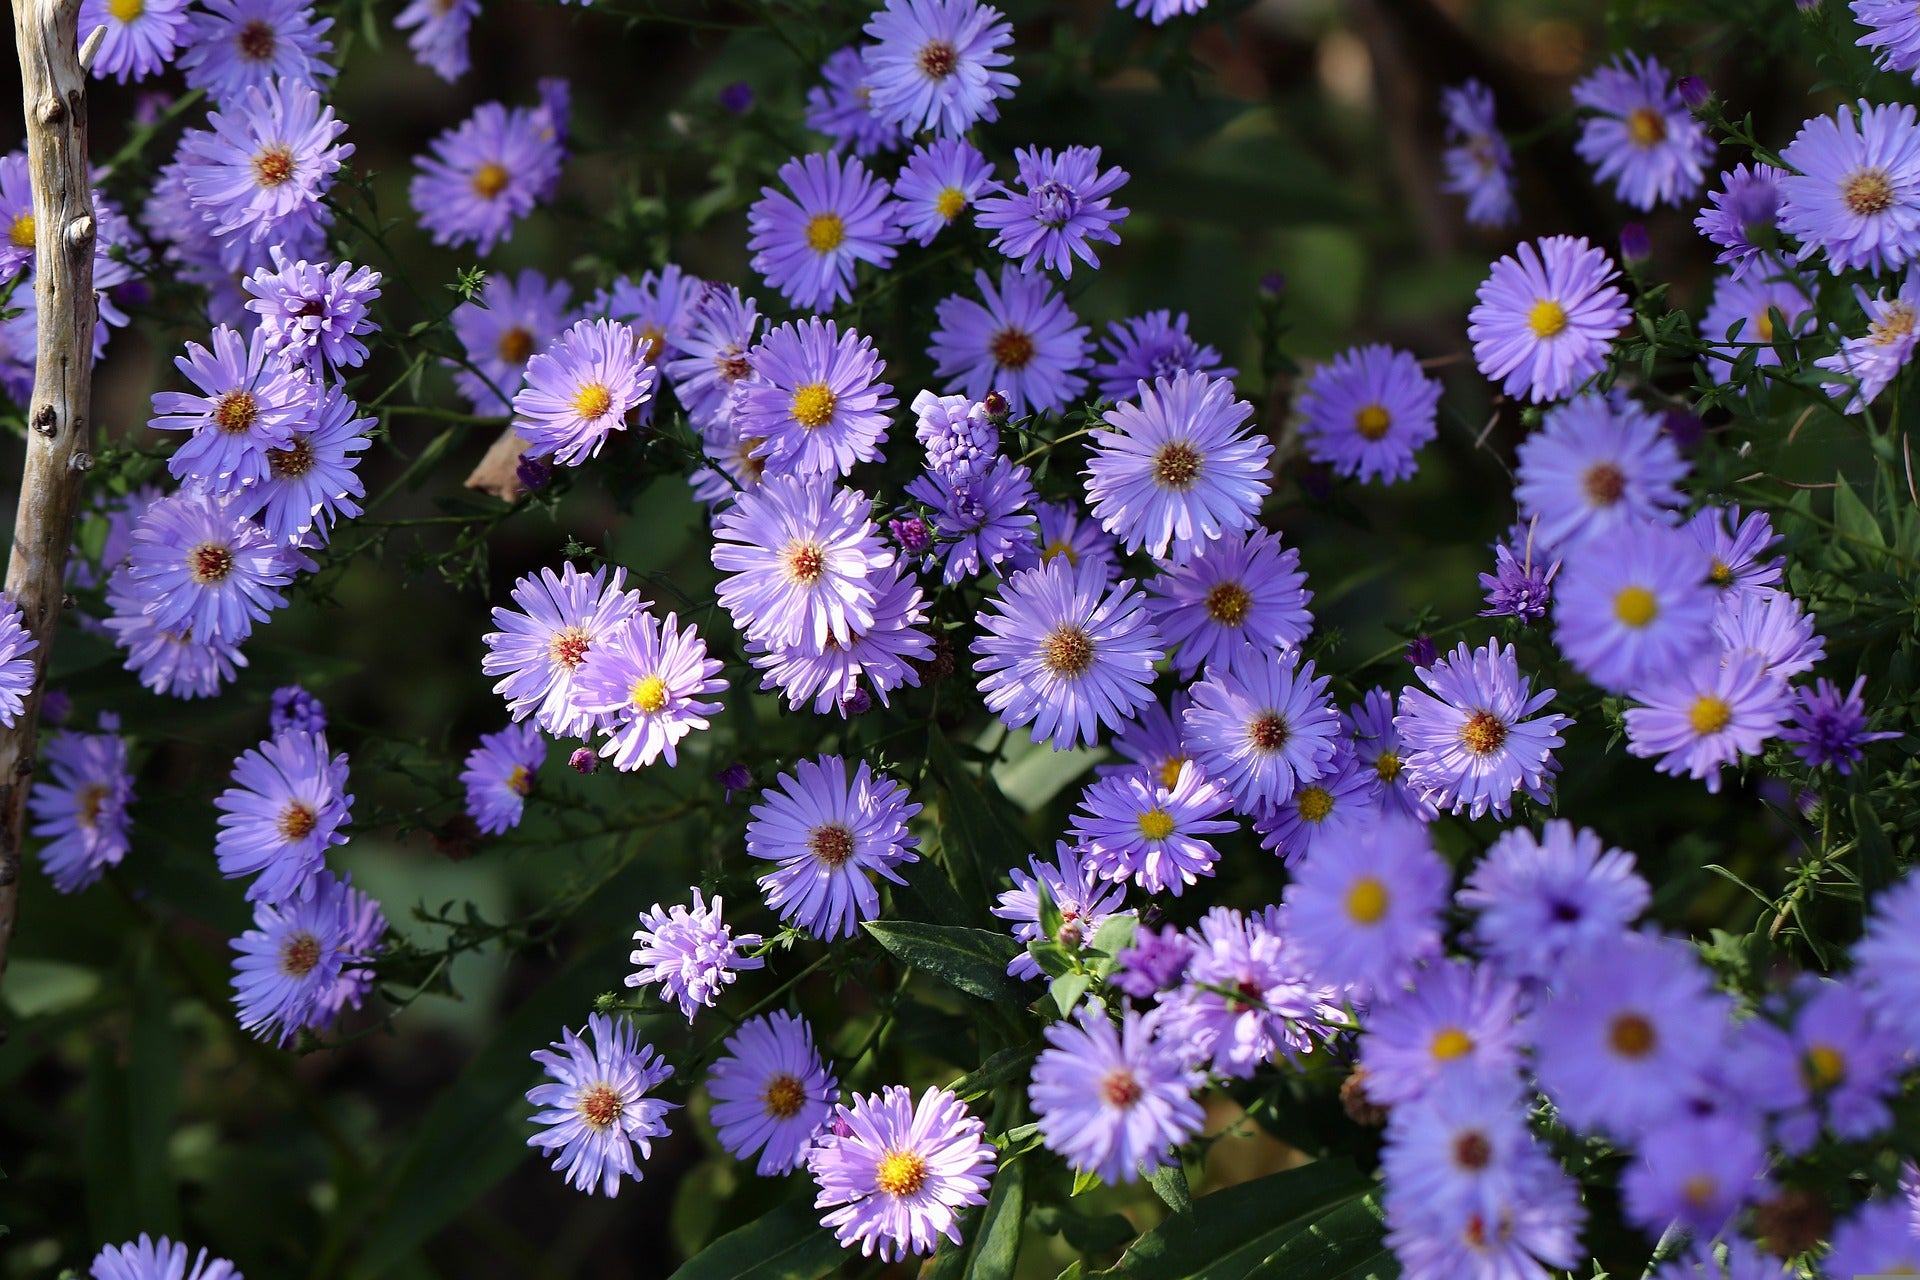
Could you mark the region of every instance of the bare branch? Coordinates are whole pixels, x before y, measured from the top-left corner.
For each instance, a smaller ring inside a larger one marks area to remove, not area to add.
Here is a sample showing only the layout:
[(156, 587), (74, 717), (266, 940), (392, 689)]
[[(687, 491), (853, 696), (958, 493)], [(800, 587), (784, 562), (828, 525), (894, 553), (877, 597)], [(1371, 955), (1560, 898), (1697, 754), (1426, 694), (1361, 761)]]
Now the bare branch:
[(17, 913), (24, 821), (47, 661), (65, 594), (65, 572), (82, 478), (92, 459), (90, 403), (93, 335), (97, 313), (93, 282), (95, 223), (88, 164), (85, 77), (77, 37), (79, 0), (13, 0), (16, 45), (21, 65), (35, 229), (33, 287), (37, 318), (37, 363), (19, 504), (5, 587), (22, 609), (24, 625), (39, 643), (32, 651), (36, 679), (21, 715), (11, 729), (0, 730), (0, 975), (4, 972)]

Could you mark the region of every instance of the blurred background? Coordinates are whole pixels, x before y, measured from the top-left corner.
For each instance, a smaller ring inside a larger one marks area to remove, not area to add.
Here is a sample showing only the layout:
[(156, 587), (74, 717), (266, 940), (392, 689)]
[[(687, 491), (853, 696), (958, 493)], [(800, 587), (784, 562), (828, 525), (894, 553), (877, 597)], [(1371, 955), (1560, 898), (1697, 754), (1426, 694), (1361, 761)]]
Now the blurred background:
[[(643, 442), (610, 449), (607, 484), (588, 476), (492, 529), (489, 504), (461, 486), (498, 429), (396, 413), (363, 470), (380, 507), (344, 530), (325, 571), (251, 643), (240, 684), (208, 704), (161, 700), (135, 687), (100, 636), (67, 627), (54, 664), (78, 727), (114, 710), (140, 741), (135, 852), (105, 884), (63, 899), (31, 868), (14, 960), (0, 995), (0, 1277), (49, 1277), (144, 1229), (205, 1245), (263, 1277), (661, 1277), (701, 1244), (798, 1190), (746, 1177), (685, 1117), (616, 1201), (578, 1195), (523, 1148), (532, 1052), (620, 983), (634, 914), (699, 882), (754, 901), (738, 843), (750, 796), (720, 803), (712, 773), (734, 758), (790, 759), (818, 740), (818, 727), (742, 695), (676, 770), (578, 779), (554, 749), (526, 825), (505, 839), (479, 840), (459, 814), (459, 759), (506, 716), (479, 668), (488, 613), (521, 574), (558, 563), (570, 542), (710, 598), (703, 518), (678, 479), (652, 474)], [(1304, 555), (1330, 665), (1403, 682), (1399, 647), (1423, 615), (1450, 622), (1477, 613), (1489, 545), (1512, 519), (1507, 468), (1523, 422), (1471, 369), (1463, 318), (1490, 259), (1524, 236), (1573, 231), (1612, 249), (1625, 218), (1574, 157), (1567, 85), (1654, 22), (1672, 72), (1699, 74), (1777, 146), (1815, 106), (1795, 46), (1831, 26), (1774, 0), (1759, 24), (1743, 2), (1606, 5), (1594, 0), (1266, 0), (1155, 29), (1097, 3), (1013, 2), (1021, 90), (986, 134), (991, 148), (1092, 142), (1131, 173), (1122, 243), (1070, 283), (1071, 305), (1093, 327), (1156, 307), (1189, 312), (1195, 337), (1220, 348), (1279, 439), (1300, 365), (1368, 340), (1410, 348), (1449, 384), (1440, 433), (1410, 484), (1361, 492), (1293, 462), (1266, 515)], [(332, 96), (387, 243), (358, 242), (358, 260), (388, 273), (388, 331), (444, 316), (466, 256), (434, 248), (412, 223), (405, 193), (414, 155), (483, 100), (530, 104), (543, 75), (571, 81), (575, 148), (557, 203), (536, 212), (484, 266), (565, 275), (580, 301), (614, 274), (672, 262), (771, 300), (746, 267), (745, 209), (784, 158), (820, 144), (798, 122), (819, 59), (855, 36), (867, 6), (599, 2), (587, 9), (491, 0), (473, 29), (473, 71), (451, 87), (411, 61), (391, 3), (323, 4), (344, 71)], [(376, 995), (326, 1051), (296, 1056), (239, 1034), (227, 1001), (227, 940), (248, 924), (240, 887), (216, 878), (211, 804), (236, 754), (265, 732), (268, 693), (298, 678), (329, 704), (334, 745), (353, 754), (355, 834), (335, 862), (376, 895), (411, 948), (389, 972), (404, 1011)], [(1719, 860), (1765, 883), (1794, 837), (1747, 794), (1716, 798), (1600, 755), (1606, 726), (1594, 722), (1569, 742), (1560, 806), (1572, 815), (1606, 809), (1609, 840), (1638, 850), (1665, 891), (1664, 918), (1712, 921), (1734, 890), (1698, 868)], [(151, 471), (148, 395), (175, 382), (170, 358), (204, 332), (164, 289), (111, 344), (94, 392), (106, 484)], [(1496, 235), (1470, 229), (1440, 183), (1440, 91), (1472, 75), (1493, 86), (1519, 164), (1524, 225)], [(906, 1027), (879, 1060), (919, 1082), (957, 1075), (914, 1047), (953, 1034), (951, 1013), (823, 984), (801, 1000), (840, 1010), (840, 1039), (857, 1044), (882, 1004)], [(1006, 866), (1050, 845), (1093, 757), (1015, 752), (998, 777), (1028, 817), (1032, 848), (1007, 850)], [(1650, 217), (1654, 276), (1684, 308), (1704, 301), (1711, 262), (1683, 211)], [(160, 103), (134, 87), (98, 84), (92, 108), (96, 160), (115, 155)], [(1214, 1149), (1209, 1187), (1301, 1157), (1248, 1124)], [(924, 318), (873, 331), (903, 402), (928, 381)], [(180, 124), (126, 159), (108, 186), (133, 212)], [(916, 277), (920, 317), (969, 275), (957, 265)], [(411, 358), (404, 340), (380, 349), (362, 385), (384, 388)], [(397, 403), (462, 407), (437, 368)], [(1100, 1192), (1086, 1211), (1152, 1218), (1151, 1200)], [(1026, 1255), (1032, 1274), (1054, 1275), (1074, 1253), (1043, 1241)], [(17, 475), (21, 409), (9, 407), (0, 474)], [(716, 1033), (655, 1021), (648, 1030), (683, 1048)], [(1810, 432), (1810, 473), (1829, 474)]]

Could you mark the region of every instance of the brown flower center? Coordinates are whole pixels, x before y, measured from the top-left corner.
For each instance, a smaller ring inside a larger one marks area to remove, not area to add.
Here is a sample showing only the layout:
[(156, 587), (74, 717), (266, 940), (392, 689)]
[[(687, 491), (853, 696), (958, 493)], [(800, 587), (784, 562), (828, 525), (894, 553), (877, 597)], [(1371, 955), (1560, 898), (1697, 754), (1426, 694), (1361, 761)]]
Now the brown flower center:
[(1667, 123), (1659, 113), (1648, 107), (1638, 107), (1627, 116), (1627, 129), (1632, 142), (1641, 149), (1650, 148), (1664, 142), (1668, 135)]
[(921, 48), (916, 59), (917, 64), (924, 74), (931, 79), (938, 80), (945, 78), (953, 73), (958, 59), (957, 51), (951, 43), (943, 40), (931, 40)]
[(1653, 1052), (1657, 1042), (1657, 1034), (1651, 1022), (1644, 1016), (1632, 1011), (1616, 1015), (1610, 1025), (1608, 1039), (1611, 1049), (1621, 1057), (1632, 1059), (1644, 1058)]
[(999, 368), (1018, 371), (1025, 368), (1033, 359), (1036, 349), (1033, 339), (1026, 332), (1013, 328), (1007, 328), (996, 333), (988, 343), (989, 352)]
[(1582, 487), (1589, 504), (1596, 507), (1609, 507), (1620, 501), (1626, 486), (1626, 478), (1621, 469), (1609, 462), (1599, 462), (1588, 468), (1582, 476)]
[(470, 181), (471, 189), (481, 198), (491, 200), (496, 198), (509, 186), (510, 174), (505, 167), (497, 163), (489, 161), (482, 164), (475, 170)]
[(1251, 602), (1250, 593), (1237, 582), (1223, 581), (1210, 588), (1205, 598), (1205, 607), (1208, 614), (1213, 620), (1227, 626), (1239, 626), (1245, 621)]
[(321, 954), (321, 943), (312, 933), (302, 930), (291, 935), (282, 944), (280, 952), (279, 969), (285, 975), (298, 978), (309, 974), (317, 965)]
[(291, 150), (283, 145), (275, 144), (264, 148), (252, 158), (252, 165), (258, 185), (265, 188), (275, 187), (289, 180), (294, 175), (295, 163)]
[(825, 573), (825, 549), (815, 541), (796, 541), (789, 544), (783, 554), (783, 564), (788, 581), (799, 586), (810, 587), (819, 581)]
[(1486, 711), (1476, 711), (1459, 730), (1460, 741), (1474, 754), (1484, 756), (1498, 749), (1508, 737), (1508, 725), (1498, 717)]
[(1156, 452), (1152, 466), (1152, 478), (1161, 487), (1176, 490), (1185, 490), (1192, 485), (1200, 470), (1202, 457), (1194, 448), (1183, 442), (1171, 442), (1164, 445)]
[(838, 868), (850, 858), (854, 850), (854, 838), (852, 832), (844, 825), (837, 823), (828, 823), (814, 829), (808, 837), (808, 847), (811, 855), (830, 868)]
[(549, 639), (549, 656), (551, 661), (570, 670), (579, 667), (585, 660), (590, 648), (590, 638), (581, 627), (571, 626), (554, 633)]
[(1072, 624), (1066, 624), (1056, 628), (1047, 635), (1041, 645), (1041, 664), (1050, 674), (1065, 678), (1077, 678), (1091, 667), (1095, 654), (1095, 643), (1085, 630)]
[(313, 468), (315, 456), (310, 437), (306, 435), (296, 435), (288, 448), (268, 450), (268, 460), (270, 471), (276, 478), (300, 478)]
[(792, 1075), (783, 1072), (773, 1075), (760, 1095), (766, 1115), (779, 1119), (790, 1118), (800, 1110), (805, 1100), (805, 1093), (800, 1081)]
[(289, 802), (276, 821), (276, 829), (283, 838), (290, 842), (305, 839), (315, 830), (318, 820), (317, 812), (309, 805), (298, 800)]
[(524, 365), (533, 353), (534, 336), (527, 328), (516, 326), (503, 332), (498, 339), (497, 348), (500, 359), (508, 365)]
[(1852, 213), (1863, 217), (1881, 214), (1894, 203), (1894, 190), (1887, 170), (1877, 167), (1866, 167), (1854, 171), (1843, 180), (1841, 187), (1843, 201)]
[(616, 1123), (624, 1113), (624, 1105), (618, 1092), (610, 1083), (602, 1081), (592, 1085), (582, 1092), (576, 1106), (583, 1120), (594, 1129), (604, 1131)]
[(1275, 711), (1264, 711), (1249, 723), (1247, 734), (1249, 742), (1256, 750), (1269, 753), (1280, 750), (1290, 738), (1290, 729), (1285, 719)]
[(1099, 1084), (1100, 1094), (1107, 1105), (1122, 1109), (1130, 1108), (1138, 1101), (1143, 1092), (1134, 1074), (1125, 1067), (1117, 1067), (1105, 1074)]
[(234, 560), (231, 548), (215, 543), (202, 543), (190, 550), (186, 559), (191, 576), (198, 585), (213, 585), (224, 581), (232, 571)]
[(269, 60), (274, 56), (278, 43), (275, 31), (268, 23), (257, 19), (244, 24), (235, 37), (235, 45), (241, 56), (249, 61), (262, 62)]

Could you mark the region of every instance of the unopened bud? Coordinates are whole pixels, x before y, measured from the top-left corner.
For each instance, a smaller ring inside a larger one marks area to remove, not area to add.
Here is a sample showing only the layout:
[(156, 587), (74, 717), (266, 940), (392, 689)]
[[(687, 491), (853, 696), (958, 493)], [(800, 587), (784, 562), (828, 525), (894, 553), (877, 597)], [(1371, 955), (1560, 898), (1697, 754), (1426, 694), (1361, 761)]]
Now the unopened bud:
[(982, 404), (990, 420), (996, 423), (1004, 422), (1011, 412), (1011, 406), (1006, 394), (996, 390), (988, 393)]
[(1630, 263), (1635, 263), (1647, 260), (1651, 253), (1649, 236), (1645, 224), (1640, 222), (1630, 222), (1622, 228), (1620, 236), (1620, 247), (1623, 259)]
[(582, 775), (590, 775), (596, 772), (599, 764), (599, 757), (592, 748), (583, 746), (573, 751), (569, 758), (569, 766)]
[(1693, 75), (1687, 75), (1680, 78), (1677, 86), (1680, 97), (1689, 110), (1698, 111), (1707, 105), (1712, 97), (1712, 91), (1701, 77)]

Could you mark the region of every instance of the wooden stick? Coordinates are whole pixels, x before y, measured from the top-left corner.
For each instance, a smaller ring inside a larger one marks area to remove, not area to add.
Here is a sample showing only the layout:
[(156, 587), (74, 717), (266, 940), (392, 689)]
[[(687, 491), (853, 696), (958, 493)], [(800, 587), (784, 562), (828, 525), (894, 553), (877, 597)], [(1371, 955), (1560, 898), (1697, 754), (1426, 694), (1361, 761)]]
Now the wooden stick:
[(25, 462), (5, 589), (22, 609), (24, 626), (39, 642), (31, 652), (35, 677), (23, 711), (11, 729), (0, 729), (0, 974), (4, 974), (17, 912), (24, 822), (47, 661), (65, 595), (65, 574), (82, 477), (92, 463), (90, 401), (93, 338), (97, 309), (92, 279), (96, 230), (87, 149), (85, 76), (76, 37), (80, 0), (12, 0), (17, 48), (21, 69), (34, 211), (35, 251), (32, 280), (38, 327), (35, 385), (29, 407)]

